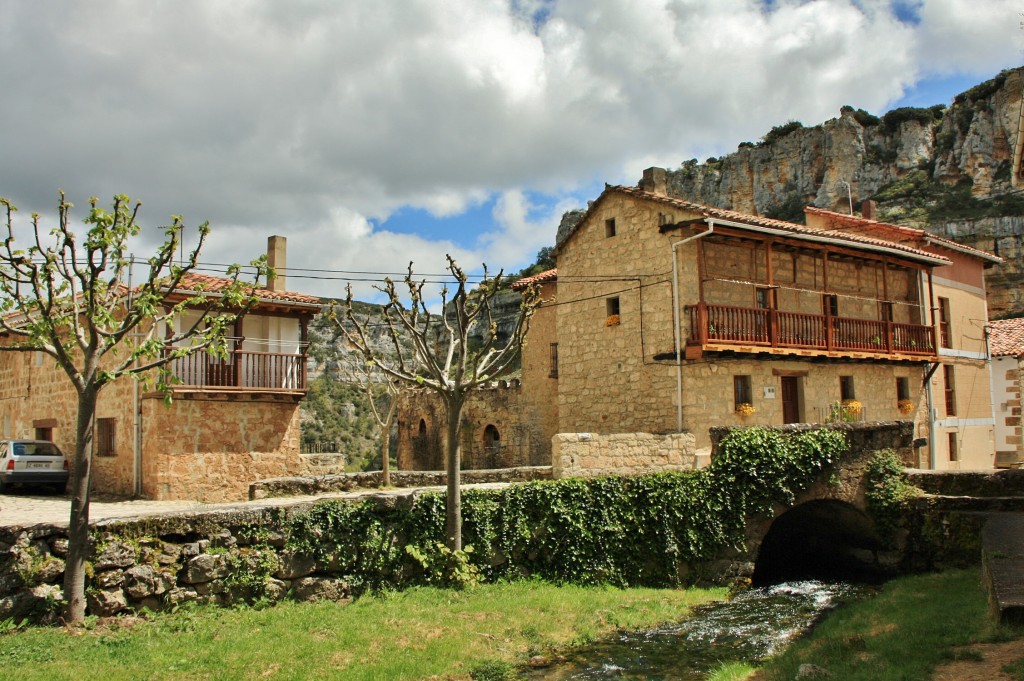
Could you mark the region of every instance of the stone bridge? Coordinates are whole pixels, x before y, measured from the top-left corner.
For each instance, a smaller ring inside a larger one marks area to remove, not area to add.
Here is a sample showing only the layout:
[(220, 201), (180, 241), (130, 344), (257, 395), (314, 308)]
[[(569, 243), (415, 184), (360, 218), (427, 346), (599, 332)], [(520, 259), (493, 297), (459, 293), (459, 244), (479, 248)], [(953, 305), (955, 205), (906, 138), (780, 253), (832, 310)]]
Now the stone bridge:
[[(1024, 618), (1024, 550), (1024, 470), (978, 471), (939, 471), (909, 470), (909, 482), (920, 490), (920, 496), (912, 499), (894, 534), (883, 537), (865, 503), (867, 464), (879, 450), (892, 449), (905, 461), (915, 461), (911, 423), (901, 422), (838, 424), (825, 427), (845, 430), (851, 448), (835, 468), (821, 475), (789, 505), (776, 505), (771, 516), (748, 517), (745, 549), (724, 556), (710, 567), (722, 577), (750, 577), (755, 584), (813, 578), (880, 581), (896, 574), (985, 562), (987, 582), (998, 617)], [(1007, 525), (1021, 528), (1010, 542), (1017, 547), (1015, 568), (1008, 569), (1010, 551), (983, 546), (983, 538), (999, 536), (991, 542), (1008, 541)], [(712, 438), (716, 446), (729, 429), (713, 429)], [(794, 425), (779, 429), (797, 431), (821, 426)], [(999, 561), (986, 560), (986, 552), (999, 554)], [(1007, 583), (1005, 574), (1017, 575)]]

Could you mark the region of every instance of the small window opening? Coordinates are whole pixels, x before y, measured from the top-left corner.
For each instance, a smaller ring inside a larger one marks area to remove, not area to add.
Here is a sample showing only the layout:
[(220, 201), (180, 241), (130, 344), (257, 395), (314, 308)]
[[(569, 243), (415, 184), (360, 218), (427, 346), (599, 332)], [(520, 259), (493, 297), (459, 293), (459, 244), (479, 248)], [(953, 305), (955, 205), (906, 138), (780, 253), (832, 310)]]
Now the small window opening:
[(620, 312), (620, 300), (617, 296), (606, 299), (606, 326), (612, 326), (619, 325), (621, 321)]
[(772, 289), (768, 288), (760, 287), (755, 289), (755, 295), (756, 307), (760, 309), (773, 309), (773, 300)]
[(911, 400), (910, 394), (909, 378), (905, 377), (898, 377), (896, 380), (897, 401)]
[(753, 409), (752, 384), (750, 375), (737, 375), (732, 378), (734, 378), (734, 410), (740, 412)]
[(948, 298), (938, 297), (938, 308), (940, 336), (940, 346), (946, 348), (952, 348), (951, 341), (952, 336), (951, 323), (950, 304)]
[(97, 456), (106, 457), (112, 457), (116, 455), (115, 447), (116, 437), (115, 418), (98, 418), (96, 421), (96, 430), (95, 443)]
[(616, 222), (615, 218), (609, 218), (605, 220), (605, 232), (606, 238), (614, 237), (617, 233), (616, 226)]
[(422, 438), (426, 437), (427, 433), (427, 426), (424, 419), (421, 419), (418, 429), (418, 437)]
[(953, 365), (943, 365), (945, 404), (946, 416), (956, 416), (956, 392), (954, 369)]
[(854, 385), (854, 378), (851, 376), (840, 376), (840, 385), (841, 399), (843, 402), (856, 399)]
[(554, 378), (558, 378), (558, 343), (551, 343), (549, 346), (549, 377)]
[(49, 427), (36, 427), (35, 430), (35, 439), (40, 440), (53, 441), (53, 428)]
[(958, 445), (956, 437), (957, 433), (955, 432), (948, 432), (948, 443), (949, 461), (954, 462), (958, 461), (959, 459)]

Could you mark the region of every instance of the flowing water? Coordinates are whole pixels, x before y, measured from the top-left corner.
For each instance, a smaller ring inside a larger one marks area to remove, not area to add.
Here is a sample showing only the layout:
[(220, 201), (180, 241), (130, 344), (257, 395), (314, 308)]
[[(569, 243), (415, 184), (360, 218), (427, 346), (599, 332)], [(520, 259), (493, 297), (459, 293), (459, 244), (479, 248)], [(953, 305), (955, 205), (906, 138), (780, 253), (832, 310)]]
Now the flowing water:
[(651, 630), (624, 633), (615, 638), (571, 651), (566, 662), (551, 667), (524, 672), (523, 679), (553, 681), (615, 679), (619, 680), (686, 681), (701, 679), (725, 662), (736, 661), (755, 663), (782, 650), (790, 640), (812, 627), (829, 610), (869, 592), (870, 587), (812, 581), (785, 583), (748, 590), (730, 601), (710, 604), (696, 609), (692, 618), (680, 623)]

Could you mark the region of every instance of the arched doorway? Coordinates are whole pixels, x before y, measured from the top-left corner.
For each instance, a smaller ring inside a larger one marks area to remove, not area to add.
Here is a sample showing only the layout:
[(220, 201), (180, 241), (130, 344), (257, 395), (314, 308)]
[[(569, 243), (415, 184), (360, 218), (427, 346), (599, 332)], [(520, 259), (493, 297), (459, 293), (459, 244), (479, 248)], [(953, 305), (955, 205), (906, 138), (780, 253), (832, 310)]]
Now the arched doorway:
[(483, 438), (483, 442), (486, 465), (490, 468), (496, 468), (501, 466), (500, 457), (501, 441), (499, 432), (493, 424), (489, 424), (484, 428)]

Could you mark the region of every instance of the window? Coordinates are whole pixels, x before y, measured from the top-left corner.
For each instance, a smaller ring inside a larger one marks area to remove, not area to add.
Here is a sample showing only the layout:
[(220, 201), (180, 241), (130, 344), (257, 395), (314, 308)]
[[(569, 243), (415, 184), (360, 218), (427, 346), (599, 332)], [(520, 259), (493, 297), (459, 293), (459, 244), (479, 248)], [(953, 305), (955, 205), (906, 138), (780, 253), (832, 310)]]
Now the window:
[(96, 421), (96, 432), (95, 439), (96, 455), (104, 457), (112, 457), (116, 455), (115, 447), (116, 437), (115, 419), (111, 418), (98, 418)]
[(53, 429), (49, 427), (35, 427), (35, 439), (40, 440), (53, 441)]
[(755, 289), (755, 297), (756, 307), (760, 309), (772, 309), (772, 290), (769, 288), (759, 288), (761, 287)]
[(549, 377), (554, 378), (558, 378), (558, 343), (551, 343), (549, 346)]
[(751, 378), (749, 375), (736, 375), (734, 378), (734, 410), (739, 410), (740, 405), (753, 405)]
[(847, 401), (856, 399), (854, 385), (854, 378), (851, 376), (840, 376), (840, 392), (841, 401), (845, 402)]
[(938, 307), (940, 339), (940, 347), (948, 348), (952, 347), (951, 343), (952, 333), (950, 319), (950, 307), (948, 298), (938, 297)]
[(417, 437), (421, 438), (425, 438), (427, 435), (427, 426), (424, 419), (421, 419), (419, 424)]
[(822, 294), (822, 310), (823, 314), (838, 317), (838, 296), (834, 294)]
[(609, 218), (605, 220), (605, 232), (606, 238), (614, 237), (617, 233), (616, 226), (616, 222), (615, 218)]
[(614, 326), (620, 324), (620, 301), (619, 297), (614, 297), (606, 299), (606, 314), (607, 316), (605, 324), (607, 326)]
[(958, 451), (958, 446), (956, 438), (956, 432), (948, 432), (948, 444), (949, 462), (955, 462), (959, 460)]
[(903, 377), (896, 377), (896, 386), (897, 400), (899, 401), (910, 400), (909, 378)]
[(955, 384), (954, 367), (948, 364), (943, 366), (945, 402), (946, 416), (956, 416), (956, 403)]
[(886, 322), (893, 322), (894, 320), (893, 303), (888, 301), (882, 301), (880, 304), (880, 320)]

